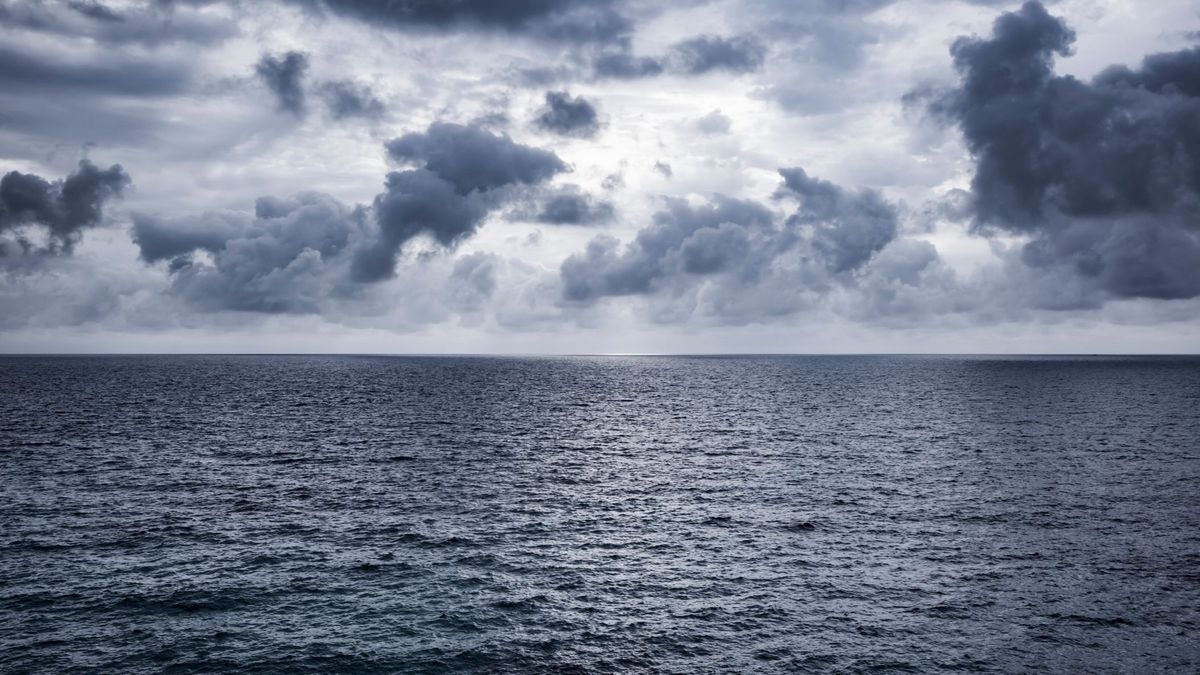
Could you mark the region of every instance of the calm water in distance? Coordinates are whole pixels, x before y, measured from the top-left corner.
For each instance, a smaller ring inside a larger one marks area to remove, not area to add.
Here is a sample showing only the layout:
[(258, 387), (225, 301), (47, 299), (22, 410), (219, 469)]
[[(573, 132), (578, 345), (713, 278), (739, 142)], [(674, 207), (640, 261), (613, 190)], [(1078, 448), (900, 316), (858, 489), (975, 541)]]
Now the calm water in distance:
[(1200, 667), (1200, 359), (1123, 357), (642, 357), (462, 358), (273, 356), (0, 358), (0, 671), (229, 672), (1196, 672)]

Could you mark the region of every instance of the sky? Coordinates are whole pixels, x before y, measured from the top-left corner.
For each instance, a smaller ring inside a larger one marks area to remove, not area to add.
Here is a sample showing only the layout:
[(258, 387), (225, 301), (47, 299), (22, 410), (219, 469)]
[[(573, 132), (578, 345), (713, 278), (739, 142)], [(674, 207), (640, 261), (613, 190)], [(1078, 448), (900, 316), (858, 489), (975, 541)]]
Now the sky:
[(1189, 0), (1067, 0), (1023, 3), (980, 0), (514, 0), (0, 1), (0, 352), (741, 353), (1193, 353), (1200, 349), (1200, 6)]

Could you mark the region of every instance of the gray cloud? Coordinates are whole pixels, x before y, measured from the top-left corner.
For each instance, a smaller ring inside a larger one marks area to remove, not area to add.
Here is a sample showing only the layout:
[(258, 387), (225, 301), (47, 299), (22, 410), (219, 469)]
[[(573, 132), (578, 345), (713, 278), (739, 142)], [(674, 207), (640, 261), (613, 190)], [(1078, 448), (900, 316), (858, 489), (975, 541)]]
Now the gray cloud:
[[(43, 253), (71, 253), (83, 230), (102, 224), (104, 203), (120, 196), (132, 181), (119, 164), (103, 170), (84, 159), (74, 171), (62, 180), (48, 181), (36, 175), (12, 171), (0, 178), (0, 233), (13, 232), (17, 234), (16, 244), (24, 253), (33, 252), (35, 248), (19, 231), (26, 227), (43, 227), (51, 240)], [(10, 243), (0, 247), (0, 252), (11, 249)]]
[(567, 91), (545, 93), (546, 106), (534, 121), (539, 128), (562, 135), (589, 138), (595, 135), (599, 129), (598, 115), (595, 107), (582, 96), (572, 97)]
[(309, 65), (307, 56), (301, 52), (291, 51), (279, 56), (264, 54), (255, 67), (255, 73), (275, 96), (278, 109), (296, 115), (301, 115), (305, 112), (306, 102), (303, 79)]
[(633, 54), (631, 41), (627, 39), (617, 40), (596, 50), (587, 58), (593, 79), (637, 79), (668, 74), (695, 76), (717, 71), (738, 74), (752, 72), (762, 67), (768, 49), (757, 37), (750, 35), (729, 36), (700, 35), (672, 45), (663, 56), (638, 56)]
[(596, 79), (636, 79), (657, 76), (665, 72), (666, 68), (663, 59), (655, 57), (635, 56), (632, 52), (632, 43), (628, 39), (619, 41), (598, 51), (590, 57), (591, 76)]
[(615, 216), (615, 207), (610, 201), (598, 199), (581, 191), (577, 186), (571, 185), (552, 192), (545, 198), (534, 219), (542, 223), (558, 225), (592, 225), (611, 221)]
[(536, 184), (567, 170), (567, 165), (553, 152), (515, 143), (506, 135), (496, 135), (480, 127), (438, 122), (431, 125), (426, 132), (406, 134), (389, 142), (386, 147), (391, 158), (399, 162), (417, 164), (452, 184), (457, 193), (465, 195), (473, 191), (484, 191), (512, 184)]
[(778, 171), (785, 181), (780, 193), (795, 195), (801, 200), (801, 207), (789, 219), (789, 225), (811, 226), (812, 246), (815, 252), (826, 260), (830, 271), (840, 273), (857, 268), (896, 237), (898, 216), (896, 209), (876, 192), (867, 190), (851, 194), (830, 182), (809, 177), (802, 168), (791, 168)]
[(667, 200), (667, 209), (656, 214), (652, 225), (640, 231), (632, 242), (622, 251), (617, 240), (605, 235), (592, 240), (582, 254), (572, 255), (563, 262), (561, 269), (564, 297), (573, 302), (587, 302), (601, 297), (650, 293), (659, 280), (686, 267), (685, 258), (693, 260), (692, 269), (703, 268), (710, 273), (725, 265), (700, 262), (706, 247), (694, 239), (701, 230), (716, 231), (723, 224), (735, 225), (743, 231), (740, 236), (748, 238), (748, 232), (769, 230), (774, 220), (774, 213), (755, 202), (716, 196), (712, 203), (695, 208), (680, 199)]
[(696, 120), (695, 125), (696, 129), (702, 133), (708, 135), (717, 135), (730, 133), (731, 125), (731, 119), (719, 110), (714, 110), (709, 113)]
[(241, 212), (210, 212), (199, 216), (182, 217), (167, 220), (155, 215), (138, 213), (132, 215), (133, 226), (131, 232), (134, 243), (138, 246), (141, 259), (151, 263), (184, 256), (198, 250), (216, 253), (223, 249), (227, 241), (238, 237), (252, 229), (251, 219)]
[(448, 30), (453, 29), (498, 30), (544, 40), (579, 42), (600, 42), (613, 40), (629, 32), (632, 28), (630, 22), (618, 12), (613, 0), (524, 0), (520, 2), (496, 2), (492, 0), (457, 0), (450, 2), (435, 0), (404, 0), (385, 2), (370, 0), (291, 0), (294, 4), (363, 21), (371, 25), (400, 29)]
[[(270, 313), (305, 313), (318, 311), (324, 302), (338, 295), (338, 286), (345, 277), (341, 253), (361, 238), (364, 225), (362, 210), (349, 208), (329, 196), (316, 193), (304, 193), (289, 199), (263, 198), (258, 201), (255, 217), (226, 213), (209, 213), (194, 217), (168, 220), (142, 215), (135, 218), (133, 236), (145, 261), (170, 260), (171, 292), (195, 308), (205, 311), (230, 310)], [(197, 251), (208, 251), (212, 263), (197, 260), (191, 255)]]
[(191, 69), (187, 64), (174, 60), (141, 58), (109, 53), (102, 58), (75, 59), (65, 58), (59, 53), (29, 53), (8, 47), (0, 47), (0, 90), (5, 95), (45, 95), (49, 93), (64, 92), (140, 97), (166, 96), (179, 93), (187, 87), (191, 78)]
[[(761, 320), (801, 309), (838, 288), (854, 286), (870, 275), (860, 272), (896, 239), (898, 215), (895, 208), (874, 191), (848, 191), (831, 183), (810, 177), (800, 168), (780, 170), (784, 180), (778, 197), (797, 200), (797, 211), (783, 220), (761, 203), (718, 196), (700, 207), (675, 198), (626, 246), (607, 236), (596, 237), (583, 252), (567, 257), (560, 269), (563, 299), (572, 304), (588, 304), (605, 297), (637, 295), (661, 302), (656, 321), (681, 321), (696, 311), (738, 322)], [(891, 254), (888, 268), (870, 272), (891, 282), (904, 255)], [(930, 261), (917, 255), (923, 269)]]
[(702, 35), (673, 45), (670, 50), (669, 58), (679, 71), (693, 75), (703, 74), (715, 70), (722, 70), (733, 73), (747, 73), (758, 69), (762, 64), (766, 55), (766, 47), (754, 36), (741, 36), (725, 37), (710, 35)]
[(409, 133), (391, 141), (386, 146), (390, 156), (400, 162), (419, 165), (417, 169), (388, 174), (386, 191), (375, 199), (374, 210), (379, 230), (377, 238), (356, 255), (353, 271), (355, 280), (366, 282), (381, 280), (393, 276), (397, 253), (405, 243), (422, 234), (428, 235), (441, 245), (448, 247), (473, 234), (486, 215), (512, 198), (510, 187), (535, 185), (569, 169), (553, 152), (515, 143), (508, 136), (494, 134), (480, 127), (435, 122), (424, 133)]
[(321, 83), (317, 88), (320, 95), (325, 102), (332, 117), (337, 120), (352, 118), (377, 119), (383, 116), (385, 109), (383, 102), (376, 97), (369, 87), (346, 80), (341, 80)]
[(489, 203), (477, 193), (464, 194), (456, 190), (454, 184), (436, 173), (425, 168), (388, 174), (385, 192), (376, 197), (373, 205), (379, 233), (372, 242), (357, 253), (352, 271), (354, 279), (361, 282), (381, 281), (394, 275), (397, 254), (405, 243), (422, 234), (427, 234), (442, 246), (452, 246), (462, 239), (472, 235), (489, 211)]
[(1200, 48), (1147, 57), (1140, 68), (1113, 67), (1088, 82), (1053, 74), (1053, 56), (1068, 54), (1075, 33), (1036, 2), (1027, 2), (1020, 10), (997, 18), (990, 38), (961, 38), (951, 48), (955, 64), (962, 77), (961, 86), (933, 103), (933, 111), (957, 123), (976, 161), (971, 196), (976, 230), (985, 233), (996, 228), (1030, 236), (1022, 258), (1032, 267), (1065, 267), (1104, 292), (1120, 297), (1186, 298), (1200, 295), (1200, 114)]
[[(216, 211), (195, 217), (166, 219), (144, 214), (136, 214), (131, 234), (143, 260), (150, 263), (169, 260), (174, 292), (197, 307), (273, 313), (314, 312), (324, 299), (352, 292), (353, 285), (380, 281), (394, 276), (397, 258), (406, 242), (423, 235), (442, 247), (451, 247), (472, 234), (490, 212), (521, 196), (517, 188), (532, 187), (569, 168), (553, 153), (519, 144), (475, 126), (435, 123), (422, 133), (409, 133), (386, 144), (390, 157), (417, 168), (388, 173), (384, 189), (368, 207), (348, 207), (326, 195), (306, 192), (290, 199), (263, 197), (257, 201), (255, 216)], [(207, 252), (212, 264), (195, 258), (196, 252)], [(589, 203), (589, 216), (603, 207)]]
[(237, 34), (237, 26), (230, 20), (198, 12), (194, 8), (167, 2), (148, 2), (118, 9), (94, 0), (69, 0), (65, 2), (46, 2), (39, 0), (0, 1), (0, 19), (6, 26), (75, 38), (83, 38), (110, 45), (138, 44), (151, 47), (177, 42), (210, 45), (220, 42)]

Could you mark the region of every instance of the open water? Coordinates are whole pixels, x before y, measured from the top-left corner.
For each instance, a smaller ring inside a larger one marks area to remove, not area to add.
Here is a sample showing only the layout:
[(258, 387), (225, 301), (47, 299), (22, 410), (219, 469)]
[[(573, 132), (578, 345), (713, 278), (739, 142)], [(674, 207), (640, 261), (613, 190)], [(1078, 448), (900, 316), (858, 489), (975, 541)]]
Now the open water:
[(289, 356), (0, 358), (0, 672), (670, 672), (1197, 672), (1200, 668), (1200, 358), (938, 357), (707, 357), (433, 358)]

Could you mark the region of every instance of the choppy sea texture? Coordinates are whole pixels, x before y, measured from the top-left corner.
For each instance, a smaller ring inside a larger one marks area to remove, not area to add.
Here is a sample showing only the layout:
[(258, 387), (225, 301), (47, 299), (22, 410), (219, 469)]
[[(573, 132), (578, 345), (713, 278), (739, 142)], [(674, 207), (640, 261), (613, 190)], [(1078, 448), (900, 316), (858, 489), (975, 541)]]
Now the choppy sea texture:
[(1200, 359), (1180, 358), (741, 357), (453, 358), (193, 356), (0, 359), (0, 667), (1, 671), (462, 672), (1196, 672), (1200, 658)]

